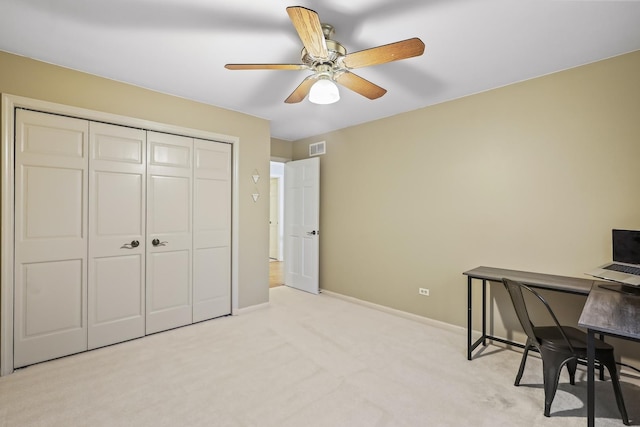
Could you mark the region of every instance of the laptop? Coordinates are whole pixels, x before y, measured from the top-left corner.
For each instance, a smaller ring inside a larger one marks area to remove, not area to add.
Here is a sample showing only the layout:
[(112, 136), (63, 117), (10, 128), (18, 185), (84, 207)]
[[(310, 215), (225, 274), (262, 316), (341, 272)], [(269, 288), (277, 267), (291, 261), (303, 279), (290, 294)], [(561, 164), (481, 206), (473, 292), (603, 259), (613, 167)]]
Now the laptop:
[(612, 238), (613, 262), (605, 264), (586, 274), (602, 279), (613, 281), (627, 285), (640, 287), (640, 231), (612, 229)]

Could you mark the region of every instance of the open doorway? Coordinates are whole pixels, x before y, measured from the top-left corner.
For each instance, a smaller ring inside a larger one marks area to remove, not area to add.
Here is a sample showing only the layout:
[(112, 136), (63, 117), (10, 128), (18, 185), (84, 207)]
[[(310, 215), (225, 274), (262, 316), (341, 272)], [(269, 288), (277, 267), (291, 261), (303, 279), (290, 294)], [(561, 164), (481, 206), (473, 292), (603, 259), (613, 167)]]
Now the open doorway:
[(279, 286), (284, 284), (284, 271), (283, 267), (284, 259), (283, 241), (284, 229), (283, 217), (284, 213), (284, 163), (280, 162), (270, 161), (270, 199), (269, 240), (269, 267), (270, 272), (269, 277), (269, 287)]

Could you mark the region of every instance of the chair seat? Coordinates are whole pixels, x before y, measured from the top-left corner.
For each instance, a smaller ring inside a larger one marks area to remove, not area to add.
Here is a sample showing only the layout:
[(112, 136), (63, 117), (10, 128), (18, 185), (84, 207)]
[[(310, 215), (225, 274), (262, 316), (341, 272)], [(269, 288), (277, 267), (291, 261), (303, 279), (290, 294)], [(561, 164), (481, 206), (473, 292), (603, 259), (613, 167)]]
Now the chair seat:
[[(533, 328), (540, 345), (556, 351), (564, 350), (571, 351), (560, 331), (557, 326), (541, 326)], [(587, 334), (581, 330), (573, 327), (563, 326), (564, 331), (571, 343), (575, 352), (586, 357), (587, 345)], [(595, 344), (596, 352), (607, 351), (614, 351), (613, 346), (601, 340), (596, 339)]]

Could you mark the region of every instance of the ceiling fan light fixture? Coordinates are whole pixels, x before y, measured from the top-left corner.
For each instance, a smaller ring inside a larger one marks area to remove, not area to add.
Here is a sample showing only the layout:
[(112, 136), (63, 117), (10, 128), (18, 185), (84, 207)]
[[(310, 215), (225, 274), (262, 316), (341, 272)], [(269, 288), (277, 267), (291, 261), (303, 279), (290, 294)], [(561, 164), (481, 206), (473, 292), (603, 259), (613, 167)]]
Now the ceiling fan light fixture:
[(313, 84), (309, 92), (309, 101), (316, 104), (331, 104), (337, 102), (340, 98), (338, 87), (330, 78), (325, 77), (321, 77), (317, 82)]

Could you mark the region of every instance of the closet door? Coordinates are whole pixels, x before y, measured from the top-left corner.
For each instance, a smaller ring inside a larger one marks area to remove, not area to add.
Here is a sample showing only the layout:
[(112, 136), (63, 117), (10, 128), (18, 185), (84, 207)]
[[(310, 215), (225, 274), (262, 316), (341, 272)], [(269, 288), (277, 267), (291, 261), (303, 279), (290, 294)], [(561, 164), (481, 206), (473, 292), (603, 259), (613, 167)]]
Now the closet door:
[(145, 149), (146, 131), (108, 124), (90, 122), (90, 146), (89, 179), (90, 187), (89, 210), (88, 343), (90, 349), (144, 336), (145, 331), (145, 249), (146, 245), (145, 228), (145, 204), (146, 196)]
[(16, 110), (15, 162), (15, 186), (14, 345), (14, 368), (86, 350), (87, 346), (87, 260), (88, 154), (88, 121), (23, 110)]
[(155, 132), (147, 132), (147, 219), (146, 334), (152, 333), (192, 323), (192, 179), (193, 139)]
[(195, 139), (194, 144), (194, 263), (193, 286), (193, 321), (195, 322), (231, 314), (231, 146), (227, 144)]

